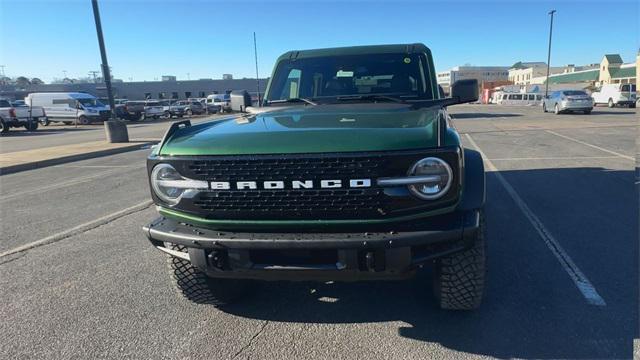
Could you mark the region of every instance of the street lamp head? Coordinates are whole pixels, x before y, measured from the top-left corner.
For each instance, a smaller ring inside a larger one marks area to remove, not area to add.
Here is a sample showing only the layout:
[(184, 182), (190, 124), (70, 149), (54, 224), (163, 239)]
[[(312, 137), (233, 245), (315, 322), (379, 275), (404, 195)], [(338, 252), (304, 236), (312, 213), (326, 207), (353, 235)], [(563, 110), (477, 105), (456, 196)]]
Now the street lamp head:
[(552, 14), (556, 13), (556, 10), (552, 10), (551, 11), (550, 10), (548, 14), (550, 15), (554, 15)]

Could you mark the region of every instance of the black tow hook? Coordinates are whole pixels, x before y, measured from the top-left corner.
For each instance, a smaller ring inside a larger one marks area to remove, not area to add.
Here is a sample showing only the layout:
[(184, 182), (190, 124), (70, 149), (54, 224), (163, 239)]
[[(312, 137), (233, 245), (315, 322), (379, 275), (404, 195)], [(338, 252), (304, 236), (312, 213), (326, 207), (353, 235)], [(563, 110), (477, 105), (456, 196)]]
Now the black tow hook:
[(365, 257), (366, 267), (369, 272), (374, 272), (376, 271), (375, 266), (375, 258), (374, 253), (370, 251), (365, 254)]

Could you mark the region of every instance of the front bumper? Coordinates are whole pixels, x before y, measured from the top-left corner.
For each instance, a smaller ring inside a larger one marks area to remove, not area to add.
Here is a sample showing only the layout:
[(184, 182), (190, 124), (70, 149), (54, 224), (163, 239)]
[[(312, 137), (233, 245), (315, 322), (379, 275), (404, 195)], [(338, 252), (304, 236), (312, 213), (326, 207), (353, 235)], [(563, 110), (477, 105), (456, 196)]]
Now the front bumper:
[[(162, 217), (142, 228), (154, 246), (165, 253), (188, 260), (195, 266), (212, 277), (272, 280), (339, 280), (396, 279), (411, 276), (416, 269), (433, 260), (471, 247), (480, 227), (480, 215), (478, 210), (436, 215), (418, 226), (404, 227), (402, 231), (377, 232), (307, 233), (245, 233), (210, 230)], [(165, 243), (183, 245), (188, 252), (182, 252), (166, 247)]]

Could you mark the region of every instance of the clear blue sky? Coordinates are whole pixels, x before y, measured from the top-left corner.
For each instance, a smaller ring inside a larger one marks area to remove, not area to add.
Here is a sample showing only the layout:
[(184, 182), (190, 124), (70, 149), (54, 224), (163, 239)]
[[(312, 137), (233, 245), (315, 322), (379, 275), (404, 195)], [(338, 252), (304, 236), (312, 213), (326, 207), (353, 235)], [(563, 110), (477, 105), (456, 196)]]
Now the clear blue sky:
[[(116, 79), (152, 80), (166, 74), (175, 75), (179, 78), (220, 78), (222, 73), (231, 73), (237, 78), (255, 76), (252, 31), (257, 31), (260, 77), (269, 76), (275, 59), (286, 50), (369, 44), (423, 42), (432, 49), (438, 71), (467, 63), (474, 65), (510, 65), (518, 61), (546, 61), (549, 18), (547, 10), (556, 8), (551, 65), (596, 63), (606, 53), (619, 53), (625, 62), (633, 61), (639, 45), (638, 2), (583, 1), (405, 2), (342, 2), (182, 1), (100, 0), (100, 6), (108, 56)], [(22, 75), (41, 78), (46, 81), (63, 76), (64, 69), (70, 77), (85, 77), (90, 70), (99, 70), (100, 60), (90, 0), (58, 0), (54, 1), (0, 0), (0, 63), (8, 76)]]

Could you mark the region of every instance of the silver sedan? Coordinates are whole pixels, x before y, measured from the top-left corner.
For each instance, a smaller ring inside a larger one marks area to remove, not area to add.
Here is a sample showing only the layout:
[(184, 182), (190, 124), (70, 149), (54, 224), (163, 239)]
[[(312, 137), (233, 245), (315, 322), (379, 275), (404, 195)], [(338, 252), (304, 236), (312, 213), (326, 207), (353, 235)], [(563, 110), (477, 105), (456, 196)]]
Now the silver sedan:
[(586, 92), (579, 90), (563, 90), (559, 91), (555, 91), (543, 100), (543, 112), (553, 111), (556, 114), (571, 112), (582, 112), (586, 114), (590, 114), (593, 108), (593, 100)]

